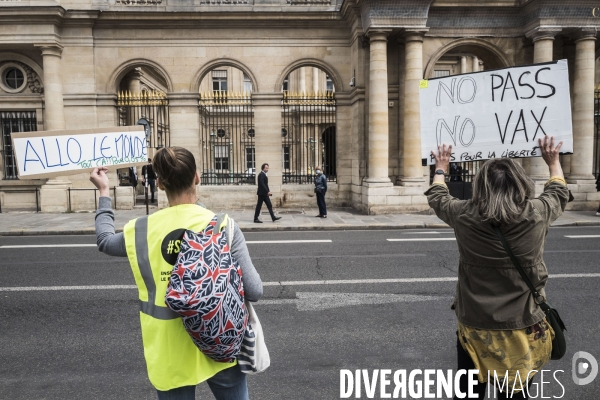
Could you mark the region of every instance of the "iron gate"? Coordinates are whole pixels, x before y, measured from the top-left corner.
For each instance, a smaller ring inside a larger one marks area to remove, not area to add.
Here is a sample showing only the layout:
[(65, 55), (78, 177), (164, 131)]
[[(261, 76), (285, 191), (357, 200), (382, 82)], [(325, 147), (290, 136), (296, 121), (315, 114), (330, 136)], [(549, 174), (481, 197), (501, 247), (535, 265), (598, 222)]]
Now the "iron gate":
[(136, 125), (143, 118), (148, 121), (150, 128), (150, 134), (148, 147), (156, 149), (170, 146), (170, 130), (168, 100), (165, 93), (158, 91), (145, 91), (133, 94), (129, 91), (125, 91), (118, 94), (117, 105), (119, 126), (129, 126)]
[(3, 165), (4, 179), (18, 179), (17, 167), (12, 145), (11, 134), (13, 132), (28, 132), (37, 130), (36, 111), (5, 111), (0, 113), (0, 124), (2, 131), (2, 149), (1, 149)]
[(284, 96), (282, 104), (282, 142), (283, 164), (282, 169), (283, 183), (310, 184), (314, 182), (315, 166), (322, 166), (328, 181), (336, 182), (336, 100), (333, 91), (307, 94), (303, 93), (299, 94), (284, 91)]
[(256, 167), (255, 162), (255, 143), (254, 114), (251, 93), (236, 93), (220, 91), (215, 91), (201, 94), (199, 104), (201, 135), (201, 150), (202, 160), (201, 185), (255, 184)]
[[(462, 200), (467, 200), (472, 198), (472, 184), (475, 176), (478, 172), (481, 166), (486, 160), (481, 161), (461, 162), (452, 162), (450, 165), (450, 169), (446, 179), (446, 183), (452, 196)], [(430, 166), (430, 184), (433, 180), (435, 170), (435, 166)]]

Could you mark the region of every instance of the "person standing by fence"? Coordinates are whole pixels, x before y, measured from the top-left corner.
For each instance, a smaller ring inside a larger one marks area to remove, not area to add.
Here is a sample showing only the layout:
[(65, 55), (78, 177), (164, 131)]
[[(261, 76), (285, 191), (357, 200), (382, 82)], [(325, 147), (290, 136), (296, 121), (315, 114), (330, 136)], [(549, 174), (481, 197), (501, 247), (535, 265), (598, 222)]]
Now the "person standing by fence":
[[(596, 188), (600, 193), (600, 174), (599, 172), (596, 182)], [(596, 213), (596, 216), (600, 216), (600, 202), (598, 208), (598, 209)]]
[(327, 212), (326, 207), (325, 196), (327, 189), (327, 179), (320, 166), (316, 166), (316, 172), (317, 176), (316, 176), (314, 181), (315, 187), (314, 191), (316, 195), (319, 213), (316, 217), (327, 218)]
[(150, 188), (151, 198), (151, 202), (154, 203), (155, 201), (156, 175), (153, 169), (152, 163), (152, 159), (148, 157), (148, 164), (142, 167), (142, 171), (143, 181), (144, 185)]

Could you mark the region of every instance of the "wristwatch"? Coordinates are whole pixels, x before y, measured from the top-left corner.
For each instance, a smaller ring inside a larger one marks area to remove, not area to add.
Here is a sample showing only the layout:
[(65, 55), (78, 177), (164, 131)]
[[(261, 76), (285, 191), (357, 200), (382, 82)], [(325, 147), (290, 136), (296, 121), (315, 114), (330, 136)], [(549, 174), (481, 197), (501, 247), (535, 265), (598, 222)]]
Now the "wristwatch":
[(442, 169), (437, 169), (435, 172), (436, 175), (445, 175), (445, 171)]

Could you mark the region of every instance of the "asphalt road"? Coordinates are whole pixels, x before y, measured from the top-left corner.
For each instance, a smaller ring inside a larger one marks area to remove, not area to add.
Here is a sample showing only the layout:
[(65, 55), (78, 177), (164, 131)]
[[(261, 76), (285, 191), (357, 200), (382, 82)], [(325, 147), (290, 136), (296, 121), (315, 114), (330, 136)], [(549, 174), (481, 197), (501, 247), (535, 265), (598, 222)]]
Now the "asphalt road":
[[(398, 231), (296, 232), (251, 233), (246, 235), (253, 260), (265, 284), (264, 300), (255, 307), (263, 325), (272, 361), (271, 368), (262, 374), (249, 377), (250, 398), (260, 400), (301, 399), (335, 399), (340, 397), (340, 369), (455, 369), (455, 317), (449, 306), (454, 291), (458, 254), (451, 230), (402, 230)], [(134, 283), (127, 260), (105, 256), (94, 247), (73, 247), (72, 244), (95, 244), (93, 236), (54, 236), (50, 237), (0, 237), (0, 399), (154, 399), (156, 395), (147, 378), (142, 349), (136, 290), (129, 288), (34, 290), (30, 287), (130, 285)], [(552, 228), (547, 240), (545, 258), (551, 276), (546, 292), (567, 323), (568, 353), (561, 361), (551, 361), (545, 368), (555, 372), (564, 389), (563, 399), (591, 400), (600, 398), (600, 377), (587, 386), (576, 386), (571, 377), (571, 358), (576, 351), (587, 351), (600, 360), (600, 227)], [(549, 374), (543, 396), (560, 398), (563, 390)], [(199, 386), (197, 399), (212, 399), (206, 385)], [(287, 240), (319, 240), (331, 242), (306, 243), (272, 243)], [(19, 291), (8, 291), (10, 287), (30, 288)], [(593, 237), (565, 237), (597, 234)], [(34, 246), (12, 248), (2, 246)]]

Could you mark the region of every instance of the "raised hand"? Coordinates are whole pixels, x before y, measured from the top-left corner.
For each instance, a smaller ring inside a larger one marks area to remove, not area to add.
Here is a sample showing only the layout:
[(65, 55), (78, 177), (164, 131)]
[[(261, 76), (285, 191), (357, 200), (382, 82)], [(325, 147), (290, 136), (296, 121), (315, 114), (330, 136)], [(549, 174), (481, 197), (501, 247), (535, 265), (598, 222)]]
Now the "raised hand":
[(108, 172), (108, 168), (104, 167), (96, 167), (90, 174), (90, 180), (99, 190), (101, 196), (109, 196), (109, 187), (110, 185), (108, 176), (105, 174)]
[(441, 146), (438, 146), (438, 155), (433, 151), (430, 153), (434, 156), (436, 163), (436, 170), (441, 169), (448, 173), (449, 169), (449, 165), (451, 157), (452, 151), (452, 145), (446, 146), (446, 144), (442, 144)]

